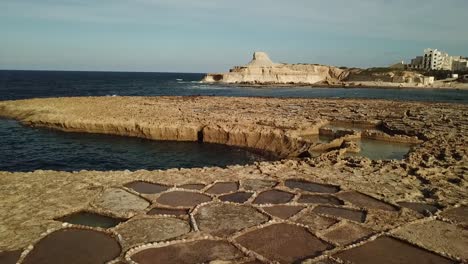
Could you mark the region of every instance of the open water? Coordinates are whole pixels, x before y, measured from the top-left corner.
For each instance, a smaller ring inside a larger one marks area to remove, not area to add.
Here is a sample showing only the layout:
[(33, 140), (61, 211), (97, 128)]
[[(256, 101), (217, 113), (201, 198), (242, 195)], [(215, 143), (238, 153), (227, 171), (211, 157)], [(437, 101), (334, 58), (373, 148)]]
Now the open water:
[[(245, 164), (265, 158), (244, 149), (213, 144), (201, 144), (194, 142), (179, 142), (153, 141), (134, 138), (76, 133), (66, 133), (34, 128), (25, 127), (12, 120), (0, 119), (0, 171), (30, 171), (38, 169), (47, 169), (73, 171), (84, 169), (93, 170), (111, 170), (164, 169), (178, 167), (226, 166), (232, 164)], [(232, 96), (304, 97), (309, 98), (361, 98), (447, 102), (468, 103), (468, 91), (458, 90), (442, 90), (346, 88), (326, 88), (292, 87), (282, 88), (248, 87), (228, 85), (215, 85), (199, 83), (204, 74), (192, 73), (84, 72), (38, 71), (0, 71), (0, 100), (72, 96), (146, 96), (179, 95)]]

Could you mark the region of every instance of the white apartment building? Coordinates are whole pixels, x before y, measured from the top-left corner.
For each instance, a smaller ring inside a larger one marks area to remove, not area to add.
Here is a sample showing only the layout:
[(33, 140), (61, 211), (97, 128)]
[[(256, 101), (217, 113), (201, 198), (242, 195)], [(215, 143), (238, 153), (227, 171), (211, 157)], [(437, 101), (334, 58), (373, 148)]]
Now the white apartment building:
[(452, 66), (452, 57), (450, 57), (447, 53), (440, 51), (436, 49), (426, 49), (424, 50), (423, 61), (423, 68), (429, 70), (451, 70)]
[(407, 68), (412, 69), (439, 70), (460, 71), (464, 71), (468, 70), (468, 59), (460, 56), (450, 56), (445, 52), (440, 51), (436, 49), (428, 49), (430, 48), (424, 50), (424, 56), (418, 56), (410, 61), (412, 62), (406, 66)]

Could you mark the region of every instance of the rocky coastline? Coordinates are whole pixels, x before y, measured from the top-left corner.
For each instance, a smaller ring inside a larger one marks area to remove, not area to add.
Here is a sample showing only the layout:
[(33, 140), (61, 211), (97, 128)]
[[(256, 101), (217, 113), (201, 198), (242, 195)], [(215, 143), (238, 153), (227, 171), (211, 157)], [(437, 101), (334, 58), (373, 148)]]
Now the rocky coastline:
[(275, 63), (271, 60), (267, 54), (263, 52), (254, 52), (252, 60), (248, 64), (241, 66), (235, 66), (226, 73), (209, 73), (203, 78), (202, 82), (207, 83), (213, 83), (232, 84), (248, 86), (288, 87), (289, 86), (327, 87), (340, 88), (397, 88), (430, 89), (468, 89), (468, 83), (453, 81), (446, 81), (442, 80), (436, 81), (417, 72), (387, 69), (369, 69), (347, 68), (315, 64), (297, 64)]
[[(344, 261), (357, 261), (366, 254), (367, 247), (383, 248), (391, 255), (397, 248), (407, 250), (405, 257), (440, 263), (454, 263), (466, 261), (468, 195), (467, 191), (468, 137), (467, 106), (462, 104), (399, 102), (380, 100), (356, 100), (200, 97), (87, 97), (36, 99), (0, 102), (0, 116), (15, 119), (28, 126), (38, 126), (70, 132), (87, 132), (139, 137), (158, 140), (201, 141), (245, 147), (276, 154), (279, 160), (225, 168), (210, 168), (98, 172), (94, 171), (65, 172), (55, 171), (39, 171), (24, 173), (0, 172), (0, 214), (0, 257), (12, 257), (22, 263), (34, 263), (50, 255), (55, 258), (47, 263), (61, 260), (56, 240), (75, 246), (81, 243), (63, 238), (86, 237), (107, 247), (94, 258), (112, 263), (151, 263), (154, 259), (167, 260), (167, 254), (183, 247), (187, 250), (178, 262), (193, 261), (215, 263), (289, 263), (303, 261), (307, 263), (340, 263)], [(349, 156), (360, 149), (354, 143), (361, 139), (414, 144), (410, 151), (402, 160), (374, 160), (361, 156)], [(62, 219), (86, 211), (122, 221), (110, 228), (90, 227), (66, 222)], [(273, 237), (292, 247), (285, 251), (276, 247), (264, 248), (264, 240)], [(202, 254), (204, 248), (216, 249), (213, 254)], [(326, 143), (317, 139), (321, 136), (330, 137)]]

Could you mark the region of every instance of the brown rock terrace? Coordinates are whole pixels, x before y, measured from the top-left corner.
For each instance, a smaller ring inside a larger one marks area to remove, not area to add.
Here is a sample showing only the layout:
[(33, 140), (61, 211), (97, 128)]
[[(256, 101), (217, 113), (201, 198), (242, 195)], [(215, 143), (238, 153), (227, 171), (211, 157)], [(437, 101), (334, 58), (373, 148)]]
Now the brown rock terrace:
[[(4, 217), (0, 221), (0, 263), (330, 263), (461, 263), (468, 259), (466, 252), (468, 246), (467, 157), (468, 106), (455, 104), (396, 102), (377, 100), (338, 100), (198, 97), (82, 97), (0, 102), (0, 116), (18, 119), (26, 125), (47, 127), (67, 131), (102, 133), (162, 140), (184, 140), (233, 145), (273, 154), (283, 160), (220, 168), (174, 169), (162, 171), (82, 171), (78, 172), (40, 171), (25, 173), (0, 172), (0, 211)], [(403, 159), (373, 160), (364, 156), (364, 140), (411, 144), (411, 151)]]

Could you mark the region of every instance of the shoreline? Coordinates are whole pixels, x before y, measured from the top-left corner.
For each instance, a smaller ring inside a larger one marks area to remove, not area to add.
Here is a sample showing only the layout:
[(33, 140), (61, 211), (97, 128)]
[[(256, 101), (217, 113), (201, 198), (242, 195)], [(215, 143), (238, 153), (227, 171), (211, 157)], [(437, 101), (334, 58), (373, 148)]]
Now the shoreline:
[(238, 86), (242, 87), (271, 88), (289, 88), (293, 87), (308, 88), (332, 88), (351, 89), (355, 88), (378, 89), (403, 89), (426, 90), (449, 90), (468, 91), (468, 84), (463, 84), (459, 87), (445, 86), (447, 87), (439, 86), (434, 87), (432, 86), (403, 86), (400, 84), (387, 83), (383, 84), (374, 83), (370, 84), (355, 84), (355, 82), (351, 83), (337, 84), (314, 84), (298, 83), (292, 84), (270, 83), (261, 84), (247, 83), (226, 83), (220, 82), (216, 83), (212, 82), (202, 82), (203, 84), (214, 85)]
[[(423, 249), (434, 258), (461, 262), (468, 257), (462, 245), (466, 244), (466, 221), (462, 219), (468, 198), (467, 181), (463, 175), (468, 161), (466, 117), (467, 105), (452, 103), (429, 103), (363, 99), (301, 99), (237, 97), (78, 97), (0, 101), (0, 116), (9, 117), (30, 125), (39, 125), (67, 131), (97, 132), (124, 135), (130, 134), (156, 139), (175, 139), (197, 141), (203, 131), (203, 141), (268, 149), (285, 154), (283, 160), (256, 162), (250, 165), (233, 165), (226, 168), (210, 167), (187, 169), (120, 171), (67, 171), (0, 172), (0, 186), (9, 186), (0, 193), (0, 213), (8, 217), (0, 218), (0, 251), (17, 251), (20, 264), (44, 252), (40, 244), (46, 240), (52, 241), (67, 231), (69, 235), (90, 233), (102, 236), (116, 244), (116, 253), (107, 259), (113, 263), (138, 259), (139, 253), (156, 249), (174, 247), (191, 248), (192, 242), (223, 241), (235, 249), (233, 242), (245, 237), (262, 244), (264, 240), (256, 234), (267, 234), (296, 247), (321, 239), (328, 247), (313, 255), (293, 255), (290, 262), (309, 259), (313, 262), (332, 256), (341, 260), (343, 253), (386, 239), (405, 242), (410, 251)], [(420, 142), (401, 160), (373, 160), (363, 157), (346, 157), (347, 149), (352, 147), (351, 140), (365, 135), (383, 140)], [(105, 228), (67, 222), (61, 219), (86, 212), (123, 220), (114, 226)], [(282, 258), (272, 250), (269, 255), (258, 255), (255, 246), (248, 244), (242, 252), (229, 252), (214, 259), (240, 258), (239, 264), (256, 259), (268, 263)], [(329, 123), (344, 126), (342, 130), (323, 132), (341, 134), (340, 138), (318, 146), (311, 141), (306, 145), (301, 144), (302, 136), (319, 135)], [(326, 147), (328, 151), (320, 155), (297, 159), (290, 153), (308, 145), (310, 150)], [(305, 243), (289, 240), (286, 235), (292, 232), (306, 238)], [(354, 235), (344, 241), (332, 234), (350, 234)], [(447, 239), (434, 239), (433, 233), (448, 235)], [(57, 246), (45, 250), (46, 254), (52, 255)], [(283, 217), (284, 208), (296, 210)], [(183, 213), (179, 215), (167, 214), (168, 210)], [(239, 201), (237, 195), (246, 195), (246, 199)], [(373, 131), (382, 126), (384, 133)], [(193, 185), (202, 187), (193, 190)]]

